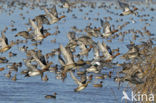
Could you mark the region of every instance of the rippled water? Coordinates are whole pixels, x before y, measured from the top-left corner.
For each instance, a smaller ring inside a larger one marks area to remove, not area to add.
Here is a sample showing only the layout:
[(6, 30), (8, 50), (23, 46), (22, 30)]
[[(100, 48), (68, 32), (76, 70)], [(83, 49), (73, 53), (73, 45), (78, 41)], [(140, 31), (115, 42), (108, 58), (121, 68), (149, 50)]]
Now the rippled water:
[[(47, 76), (48, 74), (49, 81), (45, 82), (41, 81), (40, 76), (33, 77), (27, 78), (20, 74), (21, 71), (27, 67), (23, 66), (22, 68), (19, 68), (19, 72), (17, 72), (17, 82), (12, 81), (4, 76), (8, 72), (8, 68), (0, 72), (0, 103), (51, 103), (49, 102), (56, 103), (113, 103), (121, 103), (121, 97), (123, 96), (122, 92), (128, 85), (125, 83), (121, 85), (120, 89), (118, 89), (118, 83), (113, 82), (113, 79), (107, 78), (104, 81), (102, 88), (95, 88), (91, 85), (99, 82), (99, 80), (95, 80), (84, 90), (76, 94), (73, 90), (77, 86), (71, 78), (67, 78), (63, 83), (61, 80), (57, 80), (54, 73), (46, 72)], [(50, 36), (43, 41), (42, 45), (39, 45), (37, 48), (43, 50), (44, 55), (49, 52), (54, 48), (58, 48), (60, 44), (66, 45), (68, 41), (66, 34), (70, 31), (72, 26), (76, 26), (80, 29), (83, 29), (90, 23), (94, 24), (92, 26), (100, 27), (100, 22), (93, 19), (96, 18), (101, 18), (110, 16), (114, 19), (110, 23), (115, 25), (116, 29), (118, 25), (122, 25), (126, 20), (132, 23), (121, 31), (127, 30), (131, 28), (142, 30), (146, 22), (151, 24), (146, 28), (154, 34), (156, 31), (155, 29), (156, 25), (156, 21), (155, 17), (156, 13), (149, 10), (152, 7), (156, 9), (156, 7), (153, 3), (153, 5), (149, 5), (149, 8), (147, 8), (143, 5), (138, 6), (139, 9), (146, 8), (143, 12), (139, 10), (138, 11), (140, 15), (149, 14), (149, 17), (142, 17), (149, 20), (152, 16), (154, 17), (153, 21), (142, 22), (138, 20), (141, 18), (130, 15), (122, 17), (108, 13), (105, 9), (101, 8), (97, 8), (93, 9), (89, 7), (83, 8), (83, 12), (80, 12), (78, 8), (73, 8), (73, 12), (67, 13), (65, 9), (57, 7), (59, 13), (65, 12), (66, 18), (55, 24), (49, 26), (45, 25), (45, 28), (50, 28), (50, 33), (55, 33), (55, 26), (59, 26), (60, 33), (56, 36)], [(18, 6), (14, 9), (14, 7), (11, 7), (13, 13), (10, 15), (8, 15), (9, 11), (9, 7), (7, 7), (7, 4), (1, 4), (7, 11), (1, 11), (0, 16), (0, 31), (2, 31), (6, 26), (10, 29), (5, 33), (9, 40), (9, 41), (13, 40), (24, 39), (20, 37), (14, 37), (14, 35), (20, 31), (27, 30), (27, 26), (23, 24), (28, 23), (28, 18), (32, 19), (36, 16), (45, 12), (36, 7), (32, 11), (29, 7), (24, 7), (21, 11)], [(25, 44), (19, 44), (19, 45), (12, 47), (10, 50), (0, 55), (5, 56), (9, 59), (9, 62), (23, 62), (23, 58), (27, 58), (26, 57), (25, 53), (19, 51), (18, 48), (23, 46)], [(120, 53), (122, 54), (128, 51), (125, 45), (128, 44), (131, 39), (131, 34), (127, 34), (125, 38), (124, 42), (119, 42), (118, 38), (114, 39), (111, 43), (106, 41), (103, 39), (95, 39), (96, 41), (100, 41), (104, 40), (112, 48), (120, 48)], [(58, 94), (56, 100), (50, 99), (48, 100), (43, 97), (49, 94), (53, 94), (54, 91)], [(113, 70), (113, 77), (116, 76), (116, 72), (119, 71), (117, 67), (112, 69), (105, 69), (101, 72), (107, 73)], [(8, 58), (8, 52), (10, 51), (14, 52), (18, 54), (16, 57)], [(12, 27), (9, 26), (11, 20), (16, 21), (13, 28), (17, 28), (17, 31), (11, 31)], [(148, 39), (150, 37), (146, 36), (144, 37), (140, 37), (134, 42), (139, 43), (140, 41), (138, 40), (142, 39), (143, 41)], [(83, 20), (84, 16), (88, 11), (89, 13), (88, 17), (91, 17), (91, 20)], [(122, 11), (120, 9), (116, 10), (113, 6), (112, 8), (108, 10), (118, 13)], [(33, 49), (36, 47), (31, 45), (33, 43), (30, 41), (25, 45), (29, 45), (29, 49)], [(53, 58), (49, 60), (55, 62), (53, 63), (58, 65), (57, 58)], [(123, 22), (116, 22), (114, 21), (119, 18), (123, 18)], [(136, 22), (134, 25), (130, 19), (129, 18), (133, 17)], [(54, 44), (49, 41), (55, 38), (57, 42)], [(118, 56), (114, 61), (123, 62)], [(18, 14), (23, 13), (25, 20), (22, 19)], [(72, 14), (75, 14), (77, 17), (77, 19), (72, 18)], [(1, 67), (6, 66), (6, 64), (1, 64)], [(83, 34), (79, 34), (77, 36), (79, 37)], [(101, 15), (97, 15), (98, 12)], [(100, 3), (97, 2), (98, 6)], [(89, 12), (91, 10), (94, 12)], [(15, 74), (13, 72), (12, 76)], [(155, 35), (152, 37), (156, 37)], [(79, 6), (79, 4), (76, 5)], [(71, 76), (66, 76), (69, 77)]]

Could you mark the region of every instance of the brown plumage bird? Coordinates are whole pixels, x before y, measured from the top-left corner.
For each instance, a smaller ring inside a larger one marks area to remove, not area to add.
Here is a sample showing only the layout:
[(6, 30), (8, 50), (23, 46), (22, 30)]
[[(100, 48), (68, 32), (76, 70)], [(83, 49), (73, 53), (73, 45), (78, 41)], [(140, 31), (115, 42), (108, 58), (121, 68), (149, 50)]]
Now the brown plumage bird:
[(45, 98), (48, 99), (56, 99), (57, 92), (56, 94), (56, 92), (52, 95), (46, 95)]

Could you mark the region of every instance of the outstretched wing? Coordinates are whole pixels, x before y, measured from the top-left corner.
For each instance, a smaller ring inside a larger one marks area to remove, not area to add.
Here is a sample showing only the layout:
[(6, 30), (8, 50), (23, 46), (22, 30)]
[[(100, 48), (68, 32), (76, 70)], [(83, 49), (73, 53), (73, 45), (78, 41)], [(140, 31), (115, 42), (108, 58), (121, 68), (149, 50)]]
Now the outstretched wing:
[(31, 60), (28, 60), (24, 59), (25, 64), (27, 68), (31, 71), (36, 71), (37, 70), (36, 67), (31, 64)]
[(1, 33), (2, 38), (1, 36), (0, 40), (2, 48), (7, 46), (8, 44), (8, 40), (5, 35), (3, 30)]
[(107, 21), (105, 22), (101, 19), (100, 18), (101, 25), (103, 28), (103, 32), (106, 33), (110, 33), (111, 31), (110, 23)]
[(99, 59), (100, 55), (99, 53), (99, 49), (96, 47), (93, 48), (94, 52), (94, 59)]
[(35, 23), (35, 22), (30, 19), (29, 20), (29, 21), (31, 25), (34, 29), (34, 35), (37, 36), (42, 36), (42, 35), (39, 28)]
[(61, 45), (60, 44), (60, 48), (61, 52), (63, 55), (65, 59), (66, 63), (66, 65), (69, 65), (74, 63), (72, 58), (70, 54), (66, 49), (66, 48)]
[[(129, 5), (126, 3), (122, 2), (118, 0), (119, 5), (125, 12), (127, 8), (128, 9), (129, 9)], [(125, 10), (125, 8), (126, 8), (126, 9)]]
[(43, 70), (44, 68), (47, 66), (43, 64), (37, 56), (35, 52), (32, 51), (31, 54), (32, 56), (35, 60), (40, 66)]
[(83, 84), (74, 76), (74, 75), (72, 71), (70, 71), (70, 74), (72, 78), (75, 82), (75, 83), (79, 85), (79, 86)]
[(98, 42), (99, 49), (101, 50), (103, 54), (107, 61), (108, 58), (108, 60), (112, 59), (112, 57), (108, 50), (107, 49), (106, 45), (103, 41), (103, 43)]
[(50, 10), (51, 14), (58, 18), (58, 15), (57, 10), (55, 4)]
[(55, 14), (50, 13), (47, 9), (48, 8), (44, 8), (44, 10), (47, 16), (51, 19), (55, 19), (57, 18), (53, 15)]

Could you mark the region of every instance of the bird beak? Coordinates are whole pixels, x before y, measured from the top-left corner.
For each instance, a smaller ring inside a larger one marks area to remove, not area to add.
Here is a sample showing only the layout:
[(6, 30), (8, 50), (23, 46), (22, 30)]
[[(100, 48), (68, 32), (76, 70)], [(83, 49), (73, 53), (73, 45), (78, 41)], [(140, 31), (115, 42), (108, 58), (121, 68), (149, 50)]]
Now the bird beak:
[(118, 31), (118, 30), (114, 30), (113, 33), (119, 32)]
[(119, 53), (118, 53), (112, 57), (114, 58), (119, 55), (121, 54)]
[(67, 17), (64, 15), (59, 18), (61, 19)]
[(93, 48), (93, 45), (90, 45), (90, 49)]
[(52, 35), (48, 32), (47, 32), (44, 37), (45, 39), (46, 37)]
[(133, 10), (135, 11), (139, 9), (135, 7)]

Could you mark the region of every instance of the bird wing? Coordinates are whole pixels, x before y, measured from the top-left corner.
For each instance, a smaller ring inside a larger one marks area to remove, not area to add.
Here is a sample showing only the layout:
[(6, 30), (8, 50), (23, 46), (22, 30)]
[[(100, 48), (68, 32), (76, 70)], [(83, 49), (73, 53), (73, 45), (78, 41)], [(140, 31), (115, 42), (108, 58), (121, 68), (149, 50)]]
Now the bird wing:
[(101, 25), (103, 28), (103, 32), (106, 33), (110, 33), (111, 31), (110, 23), (107, 21), (105, 22), (101, 19), (100, 18)]
[(103, 54), (106, 58), (107, 59), (111, 59), (112, 57), (108, 51), (106, 47), (106, 45), (103, 41), (103, 43), (98, 42), (98, 45)]
[(119, 6), (124, 10), (126, 9), (124, 8), (129, 8), (129, 5), (126, 3), (122, 2), (118, 0)]
[(101, 18), (100, 21), (101, 25), (103, 28), (103, 33), (104, 31), (104, 22)]
[(66, 48), (63, 47), (63, 45), (60, 45), (60, 48), (61, 52), (63, 55), (65, 59), (66, 63), (66, 65), (69, 65), (74, 63), (72, 58), (70, 54), (66, 49)]
[(49, 21), (45, 15), (40, 15), (35, 17), (35, 21), (39, 24), (49, 24)]
[(31, 64), (31, 60), (28, 60), (24, 59), (25, 64), (27, 68), (31, 71), (36, 71), (38, 69), (36, 67)]
[(2, 48), (7, 46), (8, 44), (8, 40), (5, 35), (3, 30), (1, 33), (1, 37), (2, 35), (0, 42), (1, 40), (1, 44)]
[(34, 29), (37, 29), (38, 28), (34, 21), (33, 22), (30, 18), (29, 21), (29, 22)]
[(2, 30), (1, 35), (4, 40), (6, 37), (4, 33), (4, 31), (3, 32)]
[(110, 33), (111, 31), (110, 23), (109, 22), (105, 22), (104, 29), (104, 33)]
[(94, 59), (99, 59), (100, 56), (99, 51), (96, 47), (93, 48), (94, 52)]
[(75, 82), (75, 83), (79, 85), (79, 86), (83, 84), (74, 76), (74, 75), (72, 71), (70, 71), (70, 74), (72, 78)]
[(47, 8), (44, 8), (44, 10), (47, 16), (51, 19), (53, 19), (51, 20), (58, 18), (56, 17), (47, 10)]
[(35, 52), (32, 51), (31, 54), (32, 56), (35, 60), (40, 66), (43, 70), (45, 67), (46, 67), (37, 56)]
[(57, 11), (55, 4), (51, 9), (51, 14), (52, 14), (56, 17), (58, 18), (58, 14)]
[(111, 54), (112, 54), (111, 48), (104, 43), (104, 40), (102, 43), (103, 46), (106, 50), (106, 55), (111, 58)]
[(35, 23), (35, 22), (30, 19), (29, 20), (29, 21), (31, 25), (34, 29), (34, 35), (37, 36), (42, 36), (42, 33), (41, 33), (39, 28), (38, 27)]
[(85, 45), (93, 45), (94, 43), (94, 41), (88, 36), (81, 36), (83, 37), (79, 37), (78, 40), (79, 41), (83, 43)]
[(65, 66), (65, 62), (61, 56), (62, 55), (58, 55), (58, 59), (60, 64), (63, 66)]
[(81, 42), (78, 42), (80, 50), (85, 51), (87, 48), (85, 44)]
[(76, 40), (75, 32), (69, 32), (67, 35), (67, 36), (70, 41), (75, 40)]
[(40, 52), (37, 52), (37, 56), (40, 61), (45, 65), (47, 65), (46, 57)]

